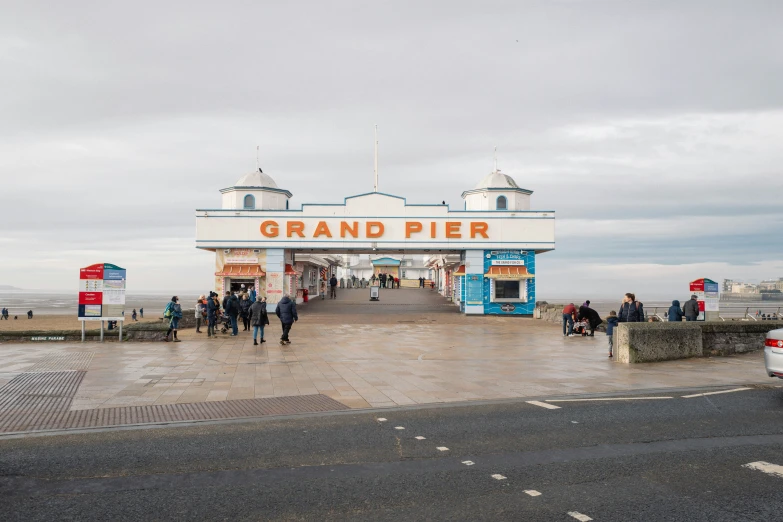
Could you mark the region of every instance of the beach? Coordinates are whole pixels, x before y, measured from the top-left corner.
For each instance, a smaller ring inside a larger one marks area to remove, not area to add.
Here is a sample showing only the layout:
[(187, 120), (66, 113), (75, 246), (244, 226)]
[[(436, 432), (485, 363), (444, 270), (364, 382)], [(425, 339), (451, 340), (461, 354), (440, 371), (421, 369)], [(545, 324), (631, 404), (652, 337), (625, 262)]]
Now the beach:
[[(48, 315), (34, 315), (33, 319), (28, 320), (26, 314), (22, 315), (15, 321), (12, 314), (8, 320), (0, 320), (0, 332), (5, 331), (51, 331), (74, 330), (81, 330), (81, 323), (75, 315), (50, 314)], [(146, 314), (144, 319), (139, 318), (138, 322), (160, 322), (162, 314), (159, 312), (155, 314)], [(100, 330), (100, 321), (86, 321), (86, 326), (87, 330)], [(136, 323), (127, 316), (126, 325)]]

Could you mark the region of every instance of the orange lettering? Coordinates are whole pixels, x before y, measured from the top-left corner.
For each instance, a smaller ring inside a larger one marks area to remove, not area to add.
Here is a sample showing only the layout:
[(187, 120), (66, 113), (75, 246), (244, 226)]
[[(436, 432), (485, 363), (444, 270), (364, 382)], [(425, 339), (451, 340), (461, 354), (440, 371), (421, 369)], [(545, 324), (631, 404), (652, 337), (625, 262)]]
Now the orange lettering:
[(459, 230), (461, 226), (461, 222), (446, 222), (446, 238), (461, 238), (461, 234)]
[(420, 222), (406, 222), (405, 226), (406, 234), (406, 238), (410, 238), (412, 233), (417, 233), (422, 231), (423, 227)]
[(278, 236), (279, 232), (278, 223), (275, 221), (264, 221), (260, 226), (260, 231), (263, 236), (272, 238)]
[(434, 222), (431, 222), (430, 232), (431, 236), (431, 238), (436, 238), (436, 225), (438, 225)]
[(330, 238), (333, 237), (331, 233), (326, 222), (320, 221), (317, 226), (315, 231), (313, 235), (314, 238), (324, 235)]
[(346, 222), (342, 221), (340, 228), (340, 237), (346, 238), (346, 234), (350, 234), (353, 238), (358, 238), (358, 222), (354, 221), (352, 227)]
[(479, 234), (484, 238), (488, 239), (488, 233), (487, 235), (488, 225), (486, 222), (471, 222), (470, 227), (470, 237), (475, 238)]
[(288, 221), (287, 224), (287, 237), (292, 237), (295, 233), (300, 237), (304, 237), (304, 222), (300, 221)]
[[(377, 238), (382, 236), (384, 232), (384, 227), (383, 223), (371, 221), (366, 223), (366, 238)], [(374, 232), (373, 228), (377, 229)]]

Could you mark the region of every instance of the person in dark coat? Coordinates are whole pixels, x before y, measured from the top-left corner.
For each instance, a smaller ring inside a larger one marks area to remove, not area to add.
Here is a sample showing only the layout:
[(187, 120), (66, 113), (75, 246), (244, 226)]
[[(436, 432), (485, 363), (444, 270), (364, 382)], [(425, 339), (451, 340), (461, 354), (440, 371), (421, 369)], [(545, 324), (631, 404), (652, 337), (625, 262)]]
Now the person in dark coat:
[(589, 307), (590, 301), (588, 300), (579, 308), (578, 315), (577, 319), (580, 321), (586, 318), (589, 323), (590, 327), (590, 332), (589, 336), (594, 336), (594, 332), (598, 325), (600, 325), (603, 321), (597, 311)]
[(216, 336), (215, 328), (216, 328), (218, 312), (220, 308), (220, 304), (218, 300), (218, 296), (216, 293), (210, 292), (209, 298), (207, 301), (207, 309), (208, 331), (208, 337)]
[(686, 302), (683, 308), (683, 314), (685, 317), (686, 321), (696, 321), (700, 313), (697, 299), (697, 295), (693, 294), (688, 302)]
[(240, 308), (240, 315), (243, 321), (243, 331), (249, 331), (251, 325), (250, 314), (250, 310), (252, 303), (249, 298), (249, 294), (242, 294), (242, 298), (239, 302)]
[(671, 306), (668, 311), (668, 322), (681, 322), (684, 316), (683, 311), (680, 306), (680, 302), (677, 300), (673, 300)]
[(607, 323), (606, 332), (608, 340), (609, 354), (609, 358), (613, 358), (613, 333), (614, 329), (618, 324), (618, 320), (617, 315), (615, 311), (611, 311), (609, 316), (607, 319)]
[(231, 321), (232, 332), (231, 336), (238, 336), (238, 318), (240, 311), (240, 306), (238, 298), (230, 292), (227, 292), (223, 307), (225, 312), (230, 317)]
[(282, 335), (280, 341), (280, 345), (290, 344), (289, 335), (292, 326), (294, 322), (298, 321), (298, 316), (296, 308), (296, 303), (290, 299), (288, 295), (285, 295), (277, 305), (275, 312), (282, 324)]
[(264, 326), (269, 324), (267, 309), (266, 298), (262, 298), (262, 299), (255, 301), (251, 306), (249, 310), (250, 314), (250, 321), (253, 328), (253, 337), (254, 345), (258, 345), (259, 341), (257, 341), (258, 334), (260, 333), (260, 344), (266, 342), (264, 338)]
[(330, 291), (330, 299), (336, 299), (336, 291), (338, 283), (337, 279), (335, 275), (332, 275), (332, 276), (329, 281)]
[(645, 322), (645, 316), (642, 303), (636, 301), (634, 293), (626, 293), (621, 304), (620, 311), (618, 315), (618, 322)]

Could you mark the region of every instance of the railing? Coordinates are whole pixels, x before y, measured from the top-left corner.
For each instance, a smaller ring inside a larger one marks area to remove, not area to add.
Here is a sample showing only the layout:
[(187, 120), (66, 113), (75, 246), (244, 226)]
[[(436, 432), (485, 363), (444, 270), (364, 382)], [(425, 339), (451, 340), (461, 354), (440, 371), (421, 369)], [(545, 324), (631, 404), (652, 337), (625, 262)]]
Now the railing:
[[(751, 307), (735, 306), (720, 306), (719, 317), (721, 321), (732, 320), (754, 321), (769, 320), (783, 320), (783, 316), (781, 316), (781, 306), (755, 306)], [(668, 320), (668, 307), (653, 307), (652, 313), (647, 313), (647, 317), (655, 317), (660, 321), (664, 321)], [(763, 319), (762, 314), (765, 316)]]

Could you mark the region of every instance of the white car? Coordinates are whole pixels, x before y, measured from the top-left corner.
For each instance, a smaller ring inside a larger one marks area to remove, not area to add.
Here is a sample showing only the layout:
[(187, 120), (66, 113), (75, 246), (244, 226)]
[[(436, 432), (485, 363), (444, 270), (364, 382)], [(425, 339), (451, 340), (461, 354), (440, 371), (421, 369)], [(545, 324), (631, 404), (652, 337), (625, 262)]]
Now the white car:
[(765, 365), (767, 373), (770, 377), (783, 378), (783, 329), (777, 329), (771, 331), (766, 334), (765, 347)]

